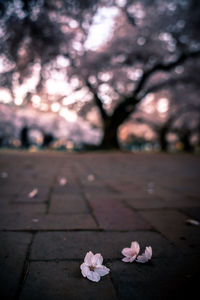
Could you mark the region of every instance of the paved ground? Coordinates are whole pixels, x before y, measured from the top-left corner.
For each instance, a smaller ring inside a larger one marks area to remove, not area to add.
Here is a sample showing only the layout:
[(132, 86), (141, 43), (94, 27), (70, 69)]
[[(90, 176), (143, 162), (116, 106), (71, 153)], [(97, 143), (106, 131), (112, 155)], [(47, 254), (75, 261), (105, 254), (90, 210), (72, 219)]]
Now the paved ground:
[[(186, 225), (186, 219), (191, 218), (200, 221), (200, 156), (151, 154), (109, 153), (96, 153), (74, 154), (0, 152), (0, 293), (0, 299), (28, 300), (115, 299), (153, 299), (175, 299), (179, 296), (192, 300), (192, 296), (200, 281), (200, 226)], [(111, 269), (110, 274), (102, 278), (99, 283), (91, 282), (81, 276), (80, 267), (85, 255), (90, 249), (95, 253), (100, 252), (104, 258), (104, 264)], [(139, 242), (143, 250), (146, 246), (151, 245), (153, 249), (153, 257), (151, 262), (146, 264), (127, 264), (122, 262), (121, 250), (135, 240)], [(35, 187), (39, 193), (32, 199), (27, 196)], [(68, 183), (62, 187), (59, 183), (61, 177), (67, 178)]]

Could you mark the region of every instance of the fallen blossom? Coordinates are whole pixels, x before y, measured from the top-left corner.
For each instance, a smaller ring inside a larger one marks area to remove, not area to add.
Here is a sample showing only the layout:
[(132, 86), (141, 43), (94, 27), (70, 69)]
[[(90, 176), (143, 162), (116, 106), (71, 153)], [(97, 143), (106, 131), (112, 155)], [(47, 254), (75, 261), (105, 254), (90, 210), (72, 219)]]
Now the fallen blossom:
[(130, 262), (130, 263), (134, 261), (138, 255), (139, 251), (140, 251), (140, 247), (138, 243), (138, 242), (135, 241), (131, 243), (131, 247), (129, 248), (124, 248), (122, 251), (122, 253), (125, 257), (121, 260), (124, 262)]
[(38, 193), (38, 189), (36, 188), (32, 190), (28, 195), (29, 198), (34, 198)]
[(88, 175), (88, 181), (92, 182), (92, 180), (93, 182), (95, 178), (93, 174), (89, 174), (91, 175)]
[(8, 173), (6, 172), (2, 172), (1, 174), (1, 178), (5, 179), (8, 178)]
[(200, 224), (200, 222), (196, 220), (192, 219), (187, 219), (186, 222), (189, 226), (190, 225), (199, 226)]
[(153, 182), (149, 182), (147, 188), (148, 195), (149, 194), (153, 194), (154, 192), (154, 183)]
[(145, 252), (141, 255), (137, 257), (136, 262), (143, 263), (145, 263), (149, 261), (150, 259), (151, 261), (152, 255), (152, 248), (153, 247), (150, 246), (146, 247)]
[(83, 277), (87, 277), (90, 280), (94, 282), (98, 282), (102, 276), (107, 275), (110, 271), (110, 269), (103, 265), (102, 266), (103, 260), (103, 259), (102, 255), (98, 253), (94, 255), (90, 250), (86, 255), (84, 259), (84, 263), (82, 263), (80, 267)]
[(67, 179), (65, 177), (61, 177), (59, 180), (59, 184), (62, 186), (66, 185), (67, 183)]
[(40, 221), (37, 219), (32, 219), (32, 222), (36, 223)]

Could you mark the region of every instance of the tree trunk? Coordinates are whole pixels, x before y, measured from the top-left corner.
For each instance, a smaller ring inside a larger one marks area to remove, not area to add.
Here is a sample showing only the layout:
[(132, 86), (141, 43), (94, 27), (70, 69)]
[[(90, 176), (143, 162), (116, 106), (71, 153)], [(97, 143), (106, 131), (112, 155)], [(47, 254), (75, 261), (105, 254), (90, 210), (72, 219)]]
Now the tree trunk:
[(104, 124), (104, 128), (103, 133), (104, 133), (103, 138), (101, 142), (100, 147), (102, 149), (120, 149), (120, 148), (118, 140), (118, 126), (113, 126), (113, 122), (112, 124), (111, 120), (107, 120)]
[(168, 142), (166, 137), (167, 135), (168, 129), (166, 128), (162, 128), (159, 132), (159, 137), (158, 137), (160, 148), (161, 151), (163, 152), (167, 152), (168, 150)]
[(183, 144), (183, 151), (188, 152), (193, 152), (193, 149), (194, 151), (192, 144), (191, 146), (190, 137), (190, 132), (186, 132), (181, 136), (180, 140)]

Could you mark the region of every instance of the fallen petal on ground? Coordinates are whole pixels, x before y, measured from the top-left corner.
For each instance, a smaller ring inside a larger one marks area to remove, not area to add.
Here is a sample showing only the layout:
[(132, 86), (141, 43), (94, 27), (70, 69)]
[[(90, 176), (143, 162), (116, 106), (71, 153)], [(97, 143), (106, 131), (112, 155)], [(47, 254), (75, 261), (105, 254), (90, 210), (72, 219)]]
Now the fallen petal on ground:
[(110, 271), (110, 269), (103, 265), (102, 266), (103, 260), (103, 259), (102, 255), (98, 253), (94, 255), (90, 250), (86, 255), (84, 259), (84, 263), (82, 263), (80, 267), (83, 277), (87, 277), (90, 280), (94, 282), (98, 282), (102, 276), (103, 276), (107, 275)]
[(134, 261), (139, 253), (140, 249), (140, 247), (137, 241), (135, 241), (131, 243), (131, 247), (129, 248), (124, 248), (121, 252), (125, 257), (121, 260), (124, 262), (130, 262), (130, 263)]
[(192, 219), (187, 219), (186, 222), (189, 226), (190, 225), (199, 226), (200, 224), (200, 222), (196, 220)]
[(136, 262), (143, 263), (145, 263), (149, 261), (150, 259), (151, 261), (152, 255), (152, 250), (151, 246), (147, 246), (149, 247), (146, 247), (145, 251), (142, 255), (138, 256)]
[(66, 185), (67, 183), (67, 179), (65, 177), (61, 177), (59, 180), (59, 184), (62, 186)]
[(91, 175), (88, 175), (88, 181), (92, 182), (92, 180), (93, 182), (95, 178), (93, 174), (89, 174)]
[(28, 195), (29, 198), (34, 198), (38, 193), (38, 189), (36, 188), (32, 190)]

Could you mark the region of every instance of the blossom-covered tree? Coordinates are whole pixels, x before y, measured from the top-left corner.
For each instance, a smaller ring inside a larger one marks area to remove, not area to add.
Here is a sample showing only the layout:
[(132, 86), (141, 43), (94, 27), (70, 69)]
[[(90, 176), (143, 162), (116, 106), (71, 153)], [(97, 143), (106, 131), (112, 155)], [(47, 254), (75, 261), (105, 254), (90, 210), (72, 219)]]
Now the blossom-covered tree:
[[(171, 94), (176, 88), (176, 82), (187, 80), (187, 85), (198, 80), (198, 74), (192, 70), (199, 69), (200, 44), (198, 31), (200, 6), (196, 0), (156, 0), (152, 1), (112, 0), (95, 0), (89, 1), (73, 0), (15, 0), (1, 2), (1, 40), (0, 44), (1, 54), (1, 90), (4, 94), (3, 102), (20, 106), (31, 106), (41, 111), (52, 111), (67, 119), (74, 118), (74, 112), (87, 120), (91, 120), (91, 112), (100, 119), (94, 125), (102, 127), (103, 135), (100, 148), (119, 148), (118, 134), (121, 125), (130, 118), (134, 117), (138, 104), (142, 102), (149, 93), (154, 93), (166, 87)], [(194, 92), (197, 96), (198, 90), (195, 86)], [(183, 97), (182, 102), (188, 101)]]

